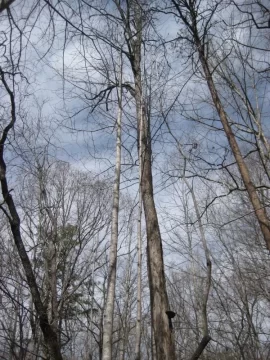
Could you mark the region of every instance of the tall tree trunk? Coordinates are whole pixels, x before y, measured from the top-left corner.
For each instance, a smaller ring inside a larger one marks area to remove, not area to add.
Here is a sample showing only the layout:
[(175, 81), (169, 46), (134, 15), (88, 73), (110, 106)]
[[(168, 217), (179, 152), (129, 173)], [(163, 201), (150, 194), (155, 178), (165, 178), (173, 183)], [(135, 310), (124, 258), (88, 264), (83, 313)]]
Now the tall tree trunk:
[(117, 129), (116, 152), (116, 158), (115, 175), (113, 195), (112, 224), (110, 249), (108, 281), (106, 303), (104, 313), (103, 340), (102, 360), (112, 360), (112, 348), (113, 326), (114, 305), (116, 280), (117, 258), (118, 230), (119, 201), (120, 178), (121, 172), (121, 133), (122, 111), (122, 54), (121, 52), (120, 67), (120, 85), (118, 91), (118, 106)]
[(226, 113), (222, 104), (215, 85), (211, 71), (210, 71), (208, 62), (205, 56), (203, 47), (199, 39), (196, 40), (196, 45), (198, 49), (200, 59), (212, 98), (213, 102), (218, 113), (231, 149), (234, 156), (241, 176), (247, 191), (249, 198), (254, 210), (262, 232), (267, 248), (270, 252), (270, 221), (265, 208), (261, 201), (259, 197), (255, 186), (251, 178), (249, 170), (243, 157), (235, 136), (230, 124)]
[(147, 116), (145, 105), (143, 101), (142, 75), (141, 72), (141, 52), (142, 42), (143, 16), (140, 5), (134, 0), (134, 20), (136, 37), (132, 42), (132, 56), (130, 56), (130, 60), (134, 77), (135, 87), (134, 98), (135, 96), (138, 133), (138, 141), (141, 136), (141, 159), (142, 163), (141, 176), (141, 187), (146, 225), (147, 239), (147, 252), (148, 272), (150, 292), (151, 316), (156, 348), (156, 356), (157, 360), (175, 360), (175, 353), (174, 342), (172, 329), (170, 329), (168, 316), (166, 312), (170, 310), (166, 287), (163, 258), (162, 242), (154, 198), (153, 189), (152, 166), (152, 152), (151, 143), (150, 120)]
[[(166, 312), (170, 310), (166, 289), (165, 275), (164, 270), (162, 242), (157, 215), (154, 199), (153, 188), (152, 167), (151, 154), (152, 156), (151, 145), (151, 139), (149, 119), (147, 118), (145, 106), (141, 103), (142, 95), (142, 88), (140, 67), (135, 74), (135, 96), (138, 122), (138, 126), (141, 133), (142, 170), (141, 181), (142, 197), (146, 224), (147, 238), (148, 275), (149, 279), (152, 324), (153, 328), (156, 348), (156, 356), (157, 360), (171, 360), (175, 359), (175, 353), (172, 330), (169, 327), (169, 320)], [(137, 54), (138, 60), (140, 60), (140, 54)], [(142, 122), (139, 121), (142, 115)]]
[[(149, 126), (149, 122), (147, 118), (144, 106), (141, 106), (140, 95), (138, 95), (139, 101), (136, 100), (138, 119), (142, 109), (143, 119), (141, 128), (142, 136), (142, 184), (141, 184), (145, 218), (146, 223), (147, 241), (148, 273), (149, 279), (151, 309), (152, 323), (154, 334), (156, 349), (156, 356), (157, 360), (171, 360), (175, 359), (175, 351), (172, 331), (169, 326), (169, 319), (166, 312), (170, 310), (166, 287), (163, 258), (162, 240), (161, 237), (156, 209), (154, 199), (153, 188), (151, 152), (151, 138)], [(139, 86), (136, 86), (138, 91)]]
[(139, 156), (139, 188), (138, 192), (139, 196), (138, 207), (137, 233), (137, 307), (136, 328), (136, 332), (135, 355), (135, 360), (140, 360), (141, 356), (141, 330), (142, 308), (142, 303), (141, 305), (142, 299), (142, 236), (141, 232), (142, 228), (141, 226), (142, 210), (142, 197), (141, 184), (142, 162), (141, 140), (142, 133), (140, 130), (142, 126), (143, 117), (142, 116), (142, 110), (141, 113), (140, 119), (139, 138), (138, 148)]

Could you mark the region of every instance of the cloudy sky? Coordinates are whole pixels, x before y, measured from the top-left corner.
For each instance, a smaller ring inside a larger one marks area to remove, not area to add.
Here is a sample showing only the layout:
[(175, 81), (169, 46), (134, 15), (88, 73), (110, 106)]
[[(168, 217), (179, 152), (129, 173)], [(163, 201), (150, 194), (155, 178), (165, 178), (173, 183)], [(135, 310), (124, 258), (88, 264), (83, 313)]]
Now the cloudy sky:
[[(15, 85), (18, 102), (18, 122), (15, 132), (16, 156), (11, 150), (10, 157), (15, 164), (28, 160), (46, 144), (52, 157), (68, 162), (75, 168), (93, 173), (98, 177), (112, 179), (114, 171), (115, 147), (115, 124), (117, 113), (115, 89), (96, 108), (97, 100), (96, 95), (119, 79), (119, 48), (123, 42), (123, 29), (110, 19), (92, 8), (84, 7), (83, 16), (77, 1), (61, 2), (52, 1), (56, 8), (68, 21), (64, 21), (62, 17), (47, 6), (45, 0), (35, 7), (36, 1), (17, 0), (11, 10), (11, 16), (1, 15), (1, 67), (8, 69), (11, 65), (11, 58), (18, 64), (17, 71), (21, 71)], [(229, 163), (232, 159), (216, 113), (212, 108), (208, 90), (196, 57), (187, 41), (173, 41), (173, 39), (188, 35), (171, 14), (160, 14), (155, 16), (155, 26), (147, 28), (145, 45), (142, 57), (146, 99), (151, 100), (151, 108), (153, 147), (153, 168), (157, 205), (166, 230), (176, 224), (168, 222), (165, 218), (171, 216), (182, 219), (181, 202), (174, 200), (179, 190), (172, 183), (179, 183), (178, 176), (183, 172), (183, 162), (177, 149), (175, 138), (182, 144), (184, 151), (189, 159), (188, 173), (191, 177), (196, 172), (212, 180), (217, 178), (219, 165)], [(233, 26), (246, 15), (221, 3), (220, 9), (212, 19), (213, 24), (208, 39), (212, 47), (211, 60), (213, 67), (222, 60), (227, 69), (236, 71), (237, 75), (233, 80), (245, 85), (252, 104), (260, 111), (266, 134), (269, 134), (269, 88), (267, 76), (260, 76), (242, 61), (246, 56), (254, 66), (264, 69), (268, 66), (269, 51), (260, 51), (269, 45), (269, 36), (265, 30), (252, 29), (251, 35), (248, 26)], [(136, 124), (134, 103), (128, 91), (124, 91), (123, 146), (123, 162), (122, 189), (136, 197), (138, 180), (137, 169)], [(238, 138), (245, 152), (249, 150), (247, 140), (249, 136), (244, 127), (246, 119), (245, 106), (235, 99), (219, 78), (218, 86), (228, 114), (238, 127)], [(194, 181), (200, 200), (207, 204), (208, 198), (225, 192), (219, 186), (211, 184), (211, 191), (202, 191), (210, 185), (199, 179)], [(124, 56), (123, 82), (133, 83), (129, 64)], [(202, 6), (204, 14), (208, 15), (207, 8), (211, 1), (203, 1)], [(115, 10), (111, 2), (107, 2), (107, 10), (114, 16)], [(168, 115), (166, 119), (174, 136), (170, 134), (161, 113)], [(249, 42), (255, 49), (240, 44)], [(7, 46), (11, 38), (11, 47)], [(93, 1), (93, 5), (100, 3)]]

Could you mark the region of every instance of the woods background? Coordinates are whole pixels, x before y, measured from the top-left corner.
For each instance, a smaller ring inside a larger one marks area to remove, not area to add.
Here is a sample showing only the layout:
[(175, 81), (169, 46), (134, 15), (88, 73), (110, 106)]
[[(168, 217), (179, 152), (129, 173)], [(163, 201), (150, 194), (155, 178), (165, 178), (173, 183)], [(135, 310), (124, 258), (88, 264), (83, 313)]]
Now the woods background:
[(0, 183), (0, 355), (0, 359), (93, 360), (196, 360), (265, 360), (270, 358), (270, 120), (269, 92), (270, 88), (270, 6), (267, 0), (28, 0), (1, 0), (0, 5)]

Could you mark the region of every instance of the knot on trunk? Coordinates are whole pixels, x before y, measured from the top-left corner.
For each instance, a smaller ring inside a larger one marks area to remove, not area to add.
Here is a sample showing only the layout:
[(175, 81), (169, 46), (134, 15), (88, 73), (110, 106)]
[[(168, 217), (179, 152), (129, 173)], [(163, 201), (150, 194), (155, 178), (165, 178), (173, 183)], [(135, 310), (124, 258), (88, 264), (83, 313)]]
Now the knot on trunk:
[(172, 323), (172, 318), (174, 318), (176, 314), (176, 313), (170, 310), (166, 311), (166, 313), (168, 317), (169, 323), (169, 327), (172, 331), (173, 328)]

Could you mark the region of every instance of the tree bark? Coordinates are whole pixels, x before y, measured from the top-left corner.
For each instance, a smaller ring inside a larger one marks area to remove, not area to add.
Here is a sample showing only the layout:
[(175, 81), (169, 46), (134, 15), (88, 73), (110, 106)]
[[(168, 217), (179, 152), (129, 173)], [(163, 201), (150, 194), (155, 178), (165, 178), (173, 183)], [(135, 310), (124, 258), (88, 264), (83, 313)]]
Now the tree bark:
[(106, 303), (104, 313), (103, 339), (102, 360), (112, 360), (112, 347), (113, 325), (114, 305), (116, 280), (117, 258), (118, 230), (119, 199), (120, 180), (121, 170), (121, 133), (122, 111), (122, 54), (119, 55), (121, 56), (120, 63), (120, 84), (118, 94), (118, 108), (117, 129), (116, 152), (116, 158), (115, 175), (113, 195), (112, 224), (110, 250), (109, 267), (108, 282)]
[[(146, 225), (147, 239), (148, 274), (149, 280), (151, 309), (152, 323), (154, 334), (156, 349), (156, 356), (157, 360), (171, 360), (175, 359), (175, 353), (172, 330), (169, 327), (169, 320), (166, 311), (170, 310), (166, 287), (163, 258), (162, 242), (157, 215), (154, 199), (153, 188), (151, 150), (151, 142), (149, 125), (144, 106), (141, 106), (140, 93), (136, 100), (137, 112), (138, 119), (142, 110), (143, 118), (141, 130), (142, 136), (142, 195)], [(138, 83), (136, 88), (139, 89)]]
[[(136, 328), (136, 332), (135, 355), (135, 360), (140, 360), (141, 356), (141, 330), (142, 308), (141, 304), (142, 298), (142, 240), (141, 229), (142, 207), (142, 197), (141, 184), (142, 162), (142, 150), (141, 152), (142, 133), (139, 128), (139, 140), (138, 144), (139, 162), (139, 188), (138, 192), (139, 194), (138, 211), (137, 234), (137, 259), (138, 257), (137, 264), (137, 307)], [(141, 129), (143, 119), (141, 110), (140, 123), (140, 127)]]
[(198, 50), (200, 59), (212, 98), (213, 102), (218, 113), (231, 149), (234, 156), (241, 176), (244, 184), (246, 188), (249, 198), (254, 210), (262, 232), (267, 249), (270, 251), (270, 221), (265, 208), (261, 202), (254, 184), (252, 181), (249, 170), (243, 157), (240, 149), (232, 129), (229, 123), (228, 118), (220, 99), (206, 58), (204, 54), (204, 51), (199, 39), (197, 39), (196, 43)]
[[(131, 3), (134, 7), (134, 23), (136, 36), (132, 36), (128, 46), (132, 49), (129, 57), (133, 73), (135, 85), (134, 97), (136, 104), (136, 108), (138, 135), (138, 142), (141, 137), (141, 159), (142, 163), (141, 176), (141, 187), (146, 225), (147, 241), (147, 253), (148, 273), (150, 292), (151, 316), (155, 342), (157, 360), (175, 360), (175, 354), (173, 332), (169, 326), (169, 319), (165, 311), (170, 310), (166, 287), (164, 268), (162, 242), (154, 198), (153, 188), (152, 167), (152, 152), (151, 143), (150, 120), (147, 116), (143, 96), (141, 64), (142, 29), (144, 24), (142, 20), (143, 16), (139, 2), (135, 1)], [(126, 24), (130, 33), (131, 29), (130, 24)]]
[[(149, 279), (152, 325), (153, 326), (156, 349), (156, 356), (157, 360), (171, 360), (175, 359), (175, 353), (172, 330), (169, 327), (169, 320), (166, 313), (169, 309), (169, 304), (167, 295), (164, 268), (162, 242), (156, 209), (154, 200), (152, 170), (152, 162), (151, 157), (152, 153), (151, 146), (151, 139), (149, 122), (147, 118), (145, 106), (142, 103), (142, 86), (140, 66), (140, 53), (135, 54), (137, 68), (134, 75), (135, 81), (135, 96), (139, 131), (141, 132), (142, 171), (141, 180), (142, 197), (146, 224), (147, 241), (148, 275)], [(142, 115), (142, 122), (139, 121)]]
[(204, 336), (198, 346), (196, 350), (190, 359), (191, 360), (198, 360), (200, 357), (203, 351), (204, 350), (211, 339), (211, 337), (209, 336)]

